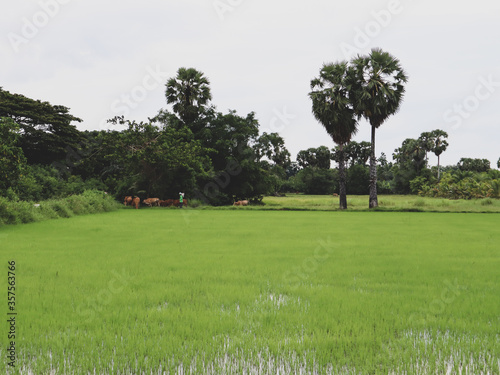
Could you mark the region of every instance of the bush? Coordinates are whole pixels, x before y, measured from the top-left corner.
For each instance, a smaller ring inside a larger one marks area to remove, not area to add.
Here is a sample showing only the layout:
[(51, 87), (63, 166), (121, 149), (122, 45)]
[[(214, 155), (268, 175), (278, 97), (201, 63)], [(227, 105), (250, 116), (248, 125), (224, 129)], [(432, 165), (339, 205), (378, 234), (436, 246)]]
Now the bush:
[(298, 172), (294, 179), (296, 188), (296, 191), (300, 191), (312, 195), (330, 195), (335, 192), (338, 192), (339, 187), (338, 184), (338, 172), (335, 170), (320, 169), (309, 167), (307, 167)]
[(369, 194), (370, 176), (370, 172), (369, 167), (360, 164), (356, 164), (351, 167), (347, 170), (347, 178), (346, 185), (347, 194), (361, 195), (365, 195)]
[(68, 218), (77, 215), (104, 212), (115, 210), (121, 207), (119, 203), (115, 201), (105, 193), (97, 190), (87, 190), (79, 195), (74, 195), (67, 198), (47, 200), (36, 204), (32, 201), (15, 201), (4, 197), (0, 197), (0, 225), (27, 223), (58, 218)]
[(493, 200), (489, 198), (485, 199), (481, 201), (481, 205), (485, 206), (487, 205), (491, 205), (493, 204)]
[(466, 177), (458, 179), (456, 174), (444, 173), (439, 183), (433, 186), (424, 185), (419, 193), (421, 196), (438, 197), (453, 199), (465, 199), (488, 198), (496, 197), (500, 186), (497, 182), (499, 180), (492, 180), (478, 181), (472, 177)]
[(204, 206), (204, 204), (201, 200), (197, 199), (192, 199), (188, 200), (188, 207), (193, 208), (195, 208), (199, 207)]
[(422, 176), (418, 176), (410, 181), (410, 190), (412, 194), (417, 194), (428, 186), (428, 180), (426, 177)]
[(4, 225), (5, 224), (16, 224), (19, 222), (18, 219), (17, 210), (13, 209), (14, 203), (3, 197), (0, 197), (0, 224)]

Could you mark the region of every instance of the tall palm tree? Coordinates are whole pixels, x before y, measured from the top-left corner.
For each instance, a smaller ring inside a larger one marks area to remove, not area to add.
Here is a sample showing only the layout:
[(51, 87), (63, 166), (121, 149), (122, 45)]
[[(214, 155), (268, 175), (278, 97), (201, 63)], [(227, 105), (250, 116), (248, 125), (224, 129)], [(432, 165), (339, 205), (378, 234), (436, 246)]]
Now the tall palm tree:
[(437, 164), (438, 172), (438, 182), (440, 179), (440, 156), (447, 148), (449, 144), (448, 143), (445, 138), (449, 137), (448, 136), (447, 132), (444, 131), (439, 129), (437, 129), (430, 132), (430, 134), (432, 142), (432, 147), (431, 151), (437, 156), (438, 160), (438, 166)]
[(311, 81), (311, 91), (308, 96), (312, 99), (312, 110), (315, 117), (324, 127), (335, 143), (339, 144), (339, 198), (340, 198), (339, 209), (347, 209), (344, 146), (349, 143), (352, 137), (357, 132), (357, 120), (352, 101), (350, 97), (350, 89), (353, 83), (354, 75), (354, 70), (344, 61), (331, 64), (324, 64), (320, 72), (320, 76)]
[(177, 76), (168, 80), (166, 84), (166, 96), (168, 105), (173, 103), (173, 111), (178, 114), (181, 119), (186, 125), (190, 125), (198, 116), (202, 107), (208, 103), (212, 98), (209, 85), (210, 83), (203, 73), (193, 68), (182, 68), (178, 69)]
[(398, 60), (390, 54), (379, 49), (372, 49), (371, 53), (367, 56), (359, 56), (353, 60), (357, 76), (355, 86), (352, 88), (355, 90), (356, 110), (358, 116), (366, 118), (369, 122), (371, 126), (370, 183), (370, 189), (369, 208), (378, 207), (377, 191), (377, 175), (375, 151), (375, 130), (390, 116), (396, 113), (400, 106), (405, 90), (404, 85), (407, 81), (407, 77)]

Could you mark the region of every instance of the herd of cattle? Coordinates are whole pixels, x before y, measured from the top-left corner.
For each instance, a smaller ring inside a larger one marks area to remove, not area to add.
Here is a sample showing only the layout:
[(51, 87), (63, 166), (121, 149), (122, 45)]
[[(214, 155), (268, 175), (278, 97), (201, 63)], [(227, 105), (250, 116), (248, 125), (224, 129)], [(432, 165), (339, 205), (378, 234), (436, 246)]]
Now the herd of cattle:
[[(173, 199), (161, 200), (158, 198), (146, 198), (141, 202), (145, 205), (151, 207), (172, 207), (170, 206), (178, 207), (182, 207), (179, 199)], [(141, 201), (140, 197), (126, 196), (124, 200), (124, 206), (131, 206), (139, 209)], [(242, 200), (234, 202), (233, 206), (247, 206), (250, 202), (247, 200)], [(188, 201), (185, 197), (183, 200), (182, 205), (188, 206)]]
[[(179, 199), (173, 199), (161, 200), (158, 198), (147, 198), (141, 202), (145, 205), (151, 207), (155, 206), (158, 207), (172, 207), (170, 206), (179, 207), (180, 205)], [(131, 206), (139, 209), (141, 201), (139, 197), (126, 196), (124, 200), (124, 206)], [(187, 206), (188, 202), (185, 197), (183, 200), (183, 205)]]

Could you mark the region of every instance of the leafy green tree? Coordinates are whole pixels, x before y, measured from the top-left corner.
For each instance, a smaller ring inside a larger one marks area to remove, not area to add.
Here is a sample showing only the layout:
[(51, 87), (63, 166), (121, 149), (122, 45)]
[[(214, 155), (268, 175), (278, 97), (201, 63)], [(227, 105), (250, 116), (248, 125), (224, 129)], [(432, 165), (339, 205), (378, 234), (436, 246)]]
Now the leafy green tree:
[(16, 188), (17, 183), (26, 166), (26, 159), (22, 149), (16, 145), (19, 137), (20, 126), (8, 117), (0, 117), (0, 194), (5, 194), (8, 189), (13, 187)]
[(173, 104), (173, 110), (186, 125), (190, 125), (198, 118), (204, 107), (212, 98), (209, 79), (205, 77), (203, 73), (193, 68), (185, 68), (183, 67), (178, 70), (176, 77), (168, 80), (166, 84), (166, 98), (168, 104)]
[(378, 206), (377, 192), (377, 169), (375, 151), (375, 132), (389, 117), (397, 112), (400, 106), (405, 90), (404, 85), (407, 81), (407, 77), (398, 60), (390, 54), (379, 49), (372, 49), (371, 53), (367, 56), (359, 56), (352, 61), (356, 72), (356, 79), (352, 89), (352, 96), (355, 101), (355, 109), (357, 114), (368, 120), (371, 126), (370, 183), (370, 190), (369, 207), (373, 208)]
[(82, 120), (70, 114), (68, 108), (60, 105), (52, 105), (49, 103), (31, 99), (19, 94), (13, 94), (0, 88), (0, 117), (8, 117), (15, 121), (20, 127), (20, 136), (18, 140), (18, 145), (22, 148), (29, 164), (49, 164), (65, 159), (68, 153), (79, 148), (79, 144), (83, 139), (81, 134), (71, 122), (81, 122)]
[(311, 92), (308, 94), (312, 101), (312, 110), (315, 117), (324, 127), (335, 143), (339, 144), (339, 209), (347, 209), (344, 146), (350, 142), (352, 137), (357, 132), (357, 120), (355, 114), (355, 110), (349, 94), (350, 89), (353, 83), (354, 73), (347, 62), (340, 62), (332, 64), (326, 64), (322, 67), (319, 77), (311, 80)]
[(429, 171), (427, 168), (427, 160), (428, 144), (420, 139), (413, 139), (409, 138), (404, 140), (401, 147), (396, 149), (393, 154), (393, 158), (396, 162), (394, 169), (394, 187), (396, 192), (406, 194), (411, 192), (410, 182), (417, 177), (425, 175), (425, 179), (429, 177)]
[(500, 157), (497, 162), (497, 168), (499, 168), (500, 170)]
[(324, 169), (329, 169), (331, 164), (332, 155), (328, 147), (324, 146), (321, 146), (317, 148), (310, 148), (306, 150), (301, 150), (297, 155), (296, 159), (299, 166), (303, 168), (310, 167)]
[(299, 172), (301, 168), (299, 166), (298, 162), (291, 162), (287, 169), (286, 170), (286, 174), (287, 178), (293, 177), (294, 176)]
[(277, 133), (269, 133), (264, 132), (257, 140), (253, 148), (258, 160), (260, 160), (264, 157), (271, 161), (276, 165), (282, 167), (280, 168), (286, 169), (291, 163), (290, 159), (290, 155), (289, 151), (285, 147), (284, 139)]
[(317, 195), (330, 195), (339, 190), (339, 186), (338, 171), (333, 169), (322, 169), (310, 167), (305, 168), (300, 170), (294, 178), (294, 186), (296, 191), (300, 191), (306, 194)]
[(381, 155), (378, 159), (377, 174), (377, 190), (382, 193), (387, 194), (392, 193), (392, 185), (394, 177), (393, 168), (393, 163), (388, 161), (385, 153), (381, 153)]
[[(355, 141), (351, 141), (345, 146), (344, 151), (347, 164), (351, 167), (358, 164), (365, 165), (370, 158), (371, 146), (369, 142), (363, 141), (359, 143)], [(337, 146), (332, 151), (332, 159), (338, 162), (339, 156), (339, 147)]]
[[(370, 157), (371, 147), (369, 142), (361, 142), (351, 141), (344, 149), (346, 161), (349, 166), (347, 170), (347, 191), (349, 194), (362, 195), (369, 193), (368, 186), (369, 188), (369, 169), (366, 164)], [(338, 162), (339, 160), (339, 148), (337, 145), (332, 153), (332, 159)]]
[(347, 175), (347, 189), (349, 194), (358, 195), (365, 195), (369, 193), (369, 168), (363, 164), (355, 164), (348, 168)]
[(488, 172), (490, 169), (490, 164), (489, 160), (485, 159), (462, 158), (461, 158), (457, 165), (459, 169), (459, 170), (463, 171), (480, 172)]
[(175, 197), (179, 191), (193, 192), (196, 187), (197, 177), (204, 174), (209, 166), (209, 160), (206, 156), (207, 151), (200, 142), (194, 139), (190, 130), (186, 127), (181, 131), (173, 127), (165, 126), (148, 122), (142, 122), (138, 123), (120, 118), (115, 118), (113, 122), (128, 126), (120, 138), (120, 143), (114, 158), (122, 160), (124, 167), (128, 174), (127, 180), (133, 183), (120, 193), (129, 193), (141, 191), (145, 191), (148, 196)]

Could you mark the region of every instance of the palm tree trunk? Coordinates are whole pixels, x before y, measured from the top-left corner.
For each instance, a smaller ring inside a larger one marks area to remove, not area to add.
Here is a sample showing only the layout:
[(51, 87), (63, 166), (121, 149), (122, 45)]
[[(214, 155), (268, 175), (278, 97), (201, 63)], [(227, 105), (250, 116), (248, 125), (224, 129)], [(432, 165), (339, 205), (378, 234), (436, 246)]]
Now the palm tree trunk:
[(372, 125), (371, 140), (371, 145), (370, 168), (370, 186), (369, 209), (373, 208), (378, 207), (377, 190), (377, 170), (375, 152), (375, 131), (376, 129), (374, 125)]
[(436, 156), (438, 157), (438, 167), (437, 165), (438, 169), (438, 183), (440, 179), (440, 155)]
[(347, 209), (346, 188), (345, 160), (344, 153), (343, 144), (340, 144), (339, 147), (339, 209), (342, 210)]

